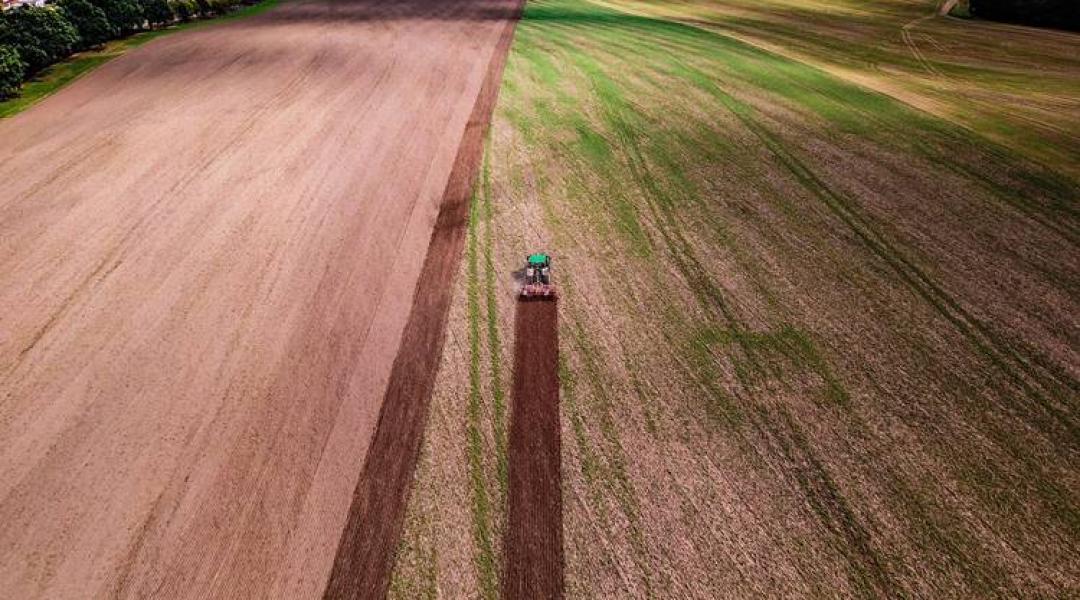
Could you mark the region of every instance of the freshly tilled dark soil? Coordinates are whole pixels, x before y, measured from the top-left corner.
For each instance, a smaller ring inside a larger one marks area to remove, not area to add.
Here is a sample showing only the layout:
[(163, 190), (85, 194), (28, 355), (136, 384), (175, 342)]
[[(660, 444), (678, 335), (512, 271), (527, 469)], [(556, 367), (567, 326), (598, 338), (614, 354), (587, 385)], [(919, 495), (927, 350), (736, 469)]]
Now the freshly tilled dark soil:
[(509, 444), (509, 467), (508, 520), (504, 542), (503, 598), (510, 599), (562, 598), (563, 594), (563, 551), (560, 459), (561, 453), (559, 410), (558, 345), (558, 321), (557, 302), (551, 298), (518, 301), (516, 312), (513, 399)]

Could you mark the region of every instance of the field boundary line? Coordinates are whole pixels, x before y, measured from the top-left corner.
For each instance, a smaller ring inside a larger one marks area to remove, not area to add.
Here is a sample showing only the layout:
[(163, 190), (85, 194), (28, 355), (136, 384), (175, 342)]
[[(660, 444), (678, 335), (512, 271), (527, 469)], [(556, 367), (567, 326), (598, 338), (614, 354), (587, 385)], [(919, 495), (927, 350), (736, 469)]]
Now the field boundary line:
[[(493, 113), (511, 41), (523, 7), (523, 0), (517, 0), (492, 52), (484, 79), (461, 139), (415, 291), (399, 350), (394, 362), (378, 421), (352, 501), (323, 597), (330, 599), (383, 598), (388, 592), (429, 410), (443, 346), (455, 275), (464, 247), (472, 191), (480, 166), (484, 141)], [(426, 281), (439, 281), (445, 284), (434, 293), (422, 289)]]

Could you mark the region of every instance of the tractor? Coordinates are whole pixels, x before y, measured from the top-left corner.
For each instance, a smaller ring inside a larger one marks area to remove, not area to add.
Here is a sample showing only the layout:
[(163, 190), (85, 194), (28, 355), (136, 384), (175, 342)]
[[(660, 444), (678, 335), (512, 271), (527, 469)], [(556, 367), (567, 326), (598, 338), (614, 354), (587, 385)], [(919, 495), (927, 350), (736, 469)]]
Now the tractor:
[(524, 271), (524, 283), (520, 291), (521, 299), (542, 298), (556, 298), (555, 286), (550, 282), (550, 270), (551, 260), (550, 256), (544, 253), (535, 253), (527, 256)]

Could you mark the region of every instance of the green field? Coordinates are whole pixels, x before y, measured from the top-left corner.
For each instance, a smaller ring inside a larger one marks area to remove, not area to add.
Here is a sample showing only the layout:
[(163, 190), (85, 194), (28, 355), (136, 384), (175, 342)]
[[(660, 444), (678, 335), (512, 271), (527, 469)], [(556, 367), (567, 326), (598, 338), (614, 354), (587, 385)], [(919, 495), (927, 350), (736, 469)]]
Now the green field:
[(674, 19), (727, 34), (814, 66), (844, 79), (888, 95), (941, 118), (958, 123), (987, 138), (1070, 173), (1075, 178), (1080, 176), (1080, 105), (1080, 42), (1076, 34), (935, 16), (949, 4), (922, 0), (898, 0), (867, 2), (860, 0), (747, 0), (660, 2), (628, 0), (620, 4), (636, 12)]
[[(851, 34), (934, 11), (931, 2), (880, 2), (889, 11), (857, 11), (853, 1), (668, 3), (545, 0), (528, 2), (510, 54), (451, 315), (450, 334), (393, 587), (396, 597), (497, 595), (505, 490), (505, 439), (514, 308), (512, 271), (528, 251), (549, 250), (560, 289), (564, 522), (569, 597), (875, 596), (880, 597), (1054, 597), (1080, 593), (1080, 473), (1077, 401), (1080, 384), (1080, 278), (1076, 151), (1048, 138), (1076, 139), (1076, 125), (1061, 118), (1012, 138), (1017, 123), (1003, 105), (977, 107), (969, 120), (948, 115), (969, 93), (993, 97), (1005, 82), (946, 61), (934, 67), (964, 80), (963, 89), (932, 88), (889, 39)], [(824, 45), (816, 27), (772, 30), (747, 18), (732, 38), (729, 14), (752, 4), (762, 12), (801, 6), (793, 18), (831, 28), (842, 41)], [(982, 58), (986, 72), (1014, 56), (1038, 64), (1046, 47), (1034, 44), (1003, 57), (991, 43), (950, 55)], [(957, 29), (952, 44), (975, 43), (964, 28), (983, 24), (936, 17), (922, 25), (937, 31)], [(1077, 72), (1078, 59), (1056, 46), (1044, 57), (1048, 72)], [(1076, 110), (1076, 80), (1063, 77), (1038, 89), (1070, 100), (1063, 113)], [(864, 61), (874, 62), (881, 79), (895, 63), (894, 89), (850, 75)], [(768, 51), (748, 39), (751, 33), (784, 51)], [(941, 110), (927, 111), (913, 95), (932, 99)]]

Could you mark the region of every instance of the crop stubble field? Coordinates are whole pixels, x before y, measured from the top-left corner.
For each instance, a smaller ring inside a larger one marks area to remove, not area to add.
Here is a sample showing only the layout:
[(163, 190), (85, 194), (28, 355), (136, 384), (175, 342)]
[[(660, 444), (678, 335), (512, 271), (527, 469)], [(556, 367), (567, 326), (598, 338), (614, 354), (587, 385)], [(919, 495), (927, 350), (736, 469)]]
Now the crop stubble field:
[[(1048, 597), (1080, 592), (1077, 429), (1080, 291), (1075, 161), (1080, 43), (1073, 35), (934, 18), (903, 26), (936, 10), (930, 2), (881, 2), (879, 12), (848, 1), (682, 2), (543, 0), (528, 3), (512, 48), (476, 195), (433, 403), (391, 589), (393, 597), (498, 597), (503, 572), (514, 293), (513, 271), (530, 250), (550, 251), (559, 288), (562, 479), (567, 596), (572, 597), (888, 596), (961, 597)], [(807, 31), (768, 26), (793, 10)], [(732, 19), (752, 3), (755, 17)]]
[(1078, 42), (1074, 33), (988, 22), (935, 17), (948, 2), (939, 3), (929, 0), (897, 0), (866, 2), (855, 0), (749, 0), (654, 2), (647, 0), (626, 0), (619, 5), (637, 13), (673, 19), (720, 32), (823, 70), (839, 78), (890, 96), (939, 117), (959, 123), (995, 142), (1055, 166), (1075, 178), (1080, 176), (1080, 162), (1075, 159), (1080, 150), (1080, 69), (1076, 57)]

